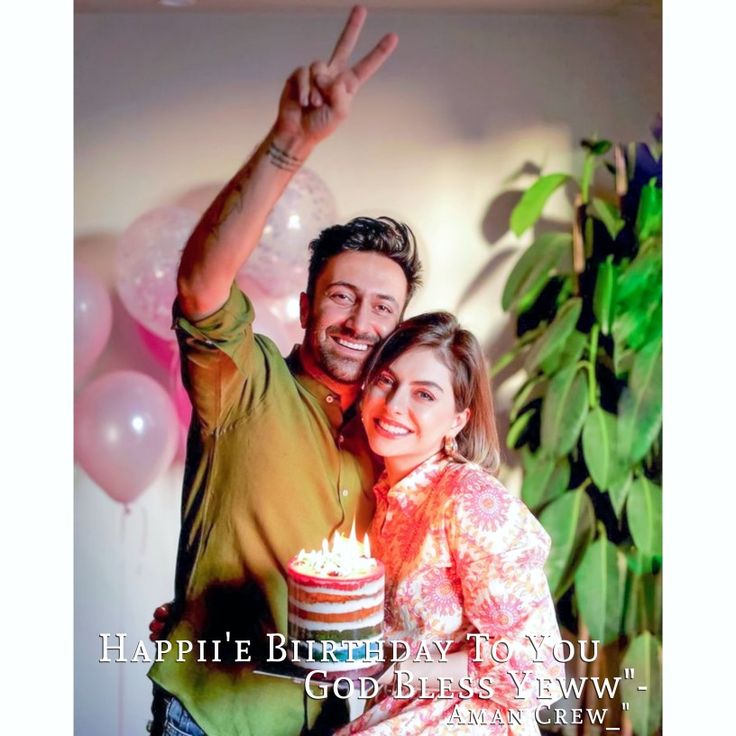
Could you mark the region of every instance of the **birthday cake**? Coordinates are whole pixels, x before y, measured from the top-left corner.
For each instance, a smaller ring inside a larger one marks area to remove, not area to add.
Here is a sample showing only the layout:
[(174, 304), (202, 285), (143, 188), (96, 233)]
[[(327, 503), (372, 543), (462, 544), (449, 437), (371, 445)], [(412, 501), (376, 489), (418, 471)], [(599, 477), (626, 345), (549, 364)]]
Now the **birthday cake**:
[(288, 564), (287, 573), (289, 609), (288, 614), (288, 635), (298, 654), (293, 662), (303, 668), (337, 672), (371, 667), (380, 662), (380, 643), (383, 633), (384, 609), (384, 568), (381, 562), (371, 557), (367, 537), (361, 544), (352, 533), (349, 538), (336, 534), (330, 547), (325, 539), (321, 550), (308, 552), (303, 550)]

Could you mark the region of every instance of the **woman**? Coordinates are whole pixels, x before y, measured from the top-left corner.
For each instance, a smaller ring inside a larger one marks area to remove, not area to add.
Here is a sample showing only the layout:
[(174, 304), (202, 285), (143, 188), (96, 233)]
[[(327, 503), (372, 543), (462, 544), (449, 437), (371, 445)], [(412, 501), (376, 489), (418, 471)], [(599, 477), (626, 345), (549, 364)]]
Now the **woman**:
[[(551, 545), (548, 535), (523, 504), (508, 493), (493, 475), (499, 465), (499, 447), (489, 382), (478, 340), (446, 312), (420, 315), (401, 324), (378, 351), (367, 370), (361, 407), (362, 420), (373, 451), (384, 458), (385, 470), (375, 488), (376, 511), (370, 532), (374, 551), (386, 568), (386, 638), (410, 641), (412, 658), (396, 665), (381, 681), (411, 683), (418, 691), (412, 698), (388, 685), (358, 718), (338, 733), (353, 734), (539, 734), (533, 712), (540, 699), (538, 678), (563, 679), (565, 670), (552, 656), (552, 646), (560, 639), (554, 608), (542, 567)], [(412, 661), (423, 641), (431, 647), (433, 662)], [(444, 663), (433, 642), (453, 641)], [(419, 677), (427, 677), (426, 693), (418, 693)], [(440, 677), (450, 678), (440, 692)]]

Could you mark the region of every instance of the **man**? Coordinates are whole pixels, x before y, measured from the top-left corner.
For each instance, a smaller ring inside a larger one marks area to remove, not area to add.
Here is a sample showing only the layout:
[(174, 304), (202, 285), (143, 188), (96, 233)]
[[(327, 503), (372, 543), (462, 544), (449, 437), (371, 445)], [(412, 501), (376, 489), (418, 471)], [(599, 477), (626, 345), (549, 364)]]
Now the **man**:
[[(149, 672), (155, 684), (153, 732), (201, 735), (294, 735), (330, 725), (328, 712), (319, 713), (321, 703), (308, 699), (301, 684), (255, 673), (235, 641), (250, 641), (247, 653), (255, 662), (266, 655), (267, 632), (287, 632), (286, 562), (302, 548), (315, 548), (336, 530), (347, 532), (355, 518), (359, 530), (366, 528), (373, 511), (371, 489), (377, 470), (353, 408), (361, 372), (376, 345), (394, 329), (420, 277), (412, 232), (394, 220), (359, 218), (344, 226), (328, 227), (313, 244), (307, 289), (300, 302), (304, 343), (284, 361), (271, 341), (252, 333), (253, 307), (234, 283), (235, 274), (259, 241), (268, 214), (293, 175), (317, 143), (329, 135), (347, 115), (355, 92), (388, 58), (399, 39), (387, 34), (370, 53), (350, 68), (348, 60), (366, 16), (364, 8), (354, 8), (328, 63), (320, 62), (296, 70), (287, 81), (280, 100), (276, 123), (252, 157), (217, 197), (192, 234), (181, 259), (174, 319), (182, 356), (183, 378), (194, 407), (187, 449), (175, 597), (166, 626), (173, 650)], [(176, 642), (193, 642), (193, 651), (181, 655)]]

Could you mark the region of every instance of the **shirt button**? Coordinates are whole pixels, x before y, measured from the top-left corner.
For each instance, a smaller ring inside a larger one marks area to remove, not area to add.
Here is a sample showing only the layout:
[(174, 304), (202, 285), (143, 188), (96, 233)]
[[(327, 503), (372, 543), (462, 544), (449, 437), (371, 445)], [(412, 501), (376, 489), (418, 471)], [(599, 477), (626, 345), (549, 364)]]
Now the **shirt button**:
[(331, 395), (328, 395), (325, 400), (326, 400), (326, 402), (330, 404), (333, 403), (334, 399), (335, 398)]
[(344, 497), (348, 496), (349, 493), (348, 489), (342, 489), (342, 492), (341, 492), (343, 496)]

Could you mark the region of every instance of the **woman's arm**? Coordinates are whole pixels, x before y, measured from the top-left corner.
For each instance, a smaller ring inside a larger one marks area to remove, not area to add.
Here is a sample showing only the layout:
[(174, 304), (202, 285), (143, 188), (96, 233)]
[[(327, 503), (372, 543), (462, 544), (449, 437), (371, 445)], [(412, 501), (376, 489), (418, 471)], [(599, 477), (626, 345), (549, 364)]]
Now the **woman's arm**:
[(478, 635), (465, 652), (468, 674), (476, 685), (484, 677), (492, 684), (494, 701), (507, 708), (519, 709), (536, 707), (546, 697), (543, 679), (547, 678), (553, 682), (552, 692), (560, 692), (555, 681), (564, 679), (564, 666), (553, 659), (552, 648), (560, 639), (555, 609), (544, 571), (550, 543), (548, 535), (522, 502), (509, 494), (498, 481), (477, 469), (467, 468), (461, 472), (448, 509), (448, 539), (462, 587), (464, 615)]

